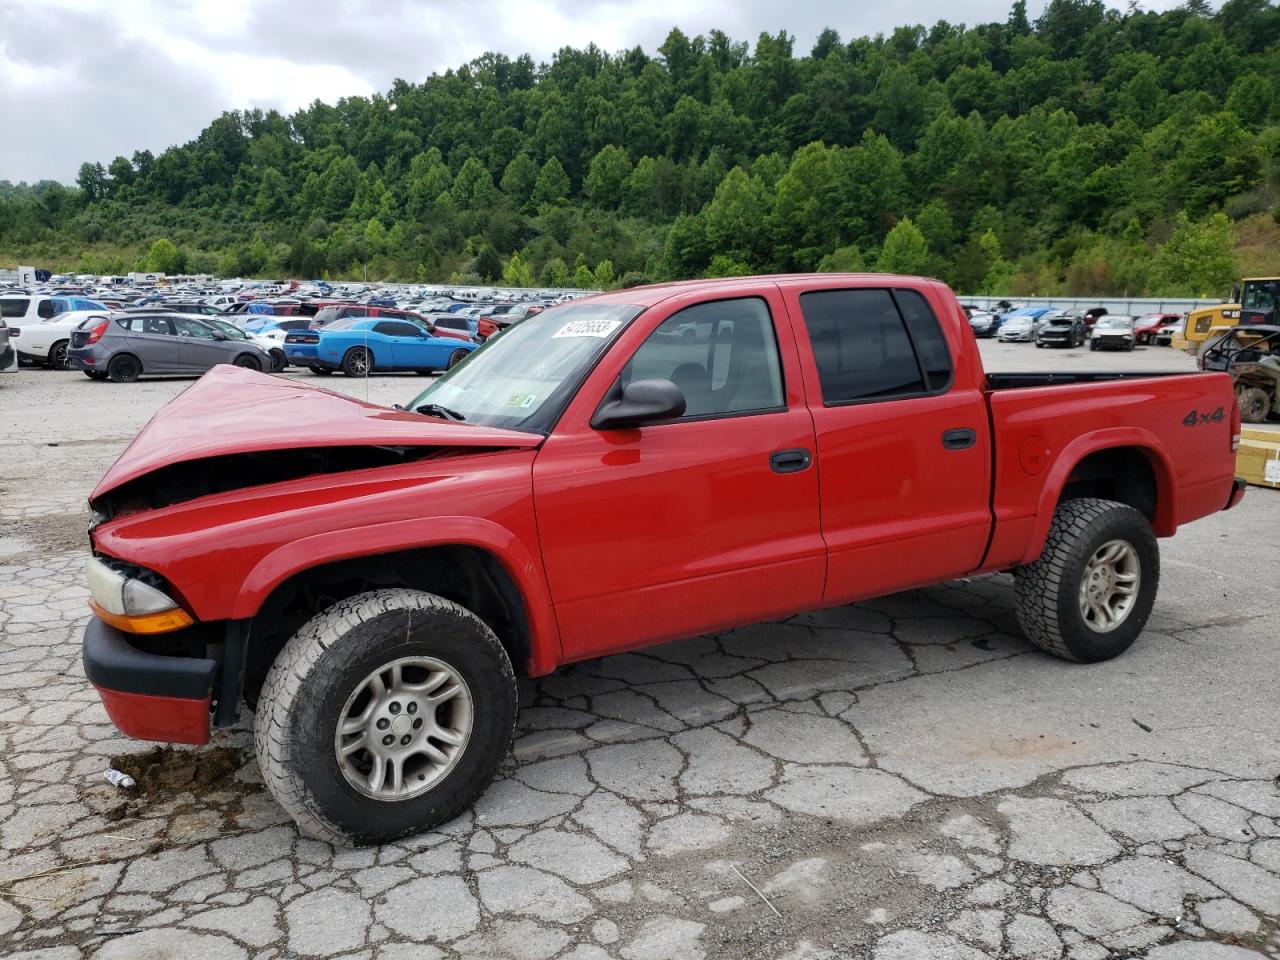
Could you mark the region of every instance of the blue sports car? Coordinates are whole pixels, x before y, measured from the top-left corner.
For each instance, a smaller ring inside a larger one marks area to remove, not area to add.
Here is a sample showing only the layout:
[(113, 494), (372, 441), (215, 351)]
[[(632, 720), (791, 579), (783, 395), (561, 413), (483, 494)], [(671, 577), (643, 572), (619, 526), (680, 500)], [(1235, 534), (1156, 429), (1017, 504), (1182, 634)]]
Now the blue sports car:
[(423, 374), (450, 369), (478, 348), (480, 344), (435, 335), (435, 331), (406, 320), (372, 317), (352, 317), (335, 320), (323, 327), (290, 331), (284, 341), (285, 354), (290, 363), (310, 368), (314, 373), (327, 375), (339, 369), (349, 376), (362, 377), (374, 372), (413, 371)]

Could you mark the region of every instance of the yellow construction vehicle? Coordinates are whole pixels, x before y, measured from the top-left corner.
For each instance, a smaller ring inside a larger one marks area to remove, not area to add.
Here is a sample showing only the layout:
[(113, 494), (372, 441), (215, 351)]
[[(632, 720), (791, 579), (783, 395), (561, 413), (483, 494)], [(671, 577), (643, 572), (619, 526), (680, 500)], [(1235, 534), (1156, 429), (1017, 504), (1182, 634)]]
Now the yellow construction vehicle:
[(1189, 311), (1183, 331), (1172, 338), (1172, 346), (1195, 355), (1205, 340), (1214, 333), (1239, 324), (1274, 324), (1280, 321), (1277, 311), (1280, 307), (1280, 277), (1246, 278), (1231, 291), (1230, 302)]

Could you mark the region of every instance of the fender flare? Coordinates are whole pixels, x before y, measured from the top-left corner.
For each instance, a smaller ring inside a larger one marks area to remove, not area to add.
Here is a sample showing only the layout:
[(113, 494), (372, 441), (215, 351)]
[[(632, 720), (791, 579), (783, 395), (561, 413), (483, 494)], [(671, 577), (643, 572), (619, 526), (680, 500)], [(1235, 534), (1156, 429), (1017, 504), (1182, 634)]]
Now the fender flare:
[(1152, 470), (1156, 486), (1156, 510), (1152, 525), (1158, 537), (1173, 536), (1177, 528), (1177, 490), (1172, 463), (1160, 439), (1148, 429), (1137, 427), (1117, 427), (1095, 431), (1070, 441), (1057, 457), (1042, 486), (1028, 547), (1021, 564), (1033, 563), (1042, 553), (1059, 499), (1069, 477), (1079, 463), (1092, 454), (1107, 450), (1125, 448), (1134, 449), (1145, 457)]
[(432, 517), (426, 531), (422, 520), (416, 519), (345, 528), (289, 542), (268, 554), (248, 573), (237, 596), (230, 616), (235, 619), (253, 618), (276, 587), (293, 576), (328, 563), (401, 551), (442, 546), (470, 546), (486, 551), (499, 562), (515, 584), (523, 600), (530, 633), (529, 673), (535, 676), (553, 671), (560, 661), (560, 640), (549, 591), (540, 563), (516, 534), (489, 520), (462, 516)]

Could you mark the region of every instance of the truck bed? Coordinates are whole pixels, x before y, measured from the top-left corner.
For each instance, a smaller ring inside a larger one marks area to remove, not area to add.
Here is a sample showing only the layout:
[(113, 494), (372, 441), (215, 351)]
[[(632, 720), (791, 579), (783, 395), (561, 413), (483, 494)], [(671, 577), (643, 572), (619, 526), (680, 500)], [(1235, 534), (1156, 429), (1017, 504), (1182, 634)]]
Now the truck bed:
[(1029, 372), (986, 373), (987, 388), (993, 391), (1020, 388), (1103, 382), (1134, 379), (1177, 377), (1195, 375), (1199, 371), (1115, 371), (1045, 372)]

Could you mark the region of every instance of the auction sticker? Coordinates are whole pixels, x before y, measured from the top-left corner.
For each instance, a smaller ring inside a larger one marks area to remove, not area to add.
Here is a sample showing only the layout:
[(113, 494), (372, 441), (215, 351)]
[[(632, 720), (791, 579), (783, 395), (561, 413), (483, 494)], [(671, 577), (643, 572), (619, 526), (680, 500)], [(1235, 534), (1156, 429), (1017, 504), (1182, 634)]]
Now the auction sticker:
[(575, 338), (604, 338), (608, 336), (622, 324), (620, 320), (574, 320), (565, 324), (553, 334), (552, 339)]
[(535, 402), (536, 394), (512, 394), (504, 404), (509, 407), (528, 408)]

